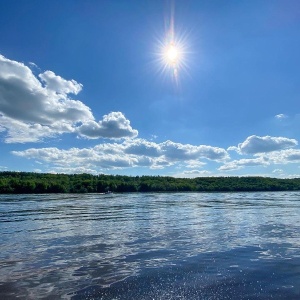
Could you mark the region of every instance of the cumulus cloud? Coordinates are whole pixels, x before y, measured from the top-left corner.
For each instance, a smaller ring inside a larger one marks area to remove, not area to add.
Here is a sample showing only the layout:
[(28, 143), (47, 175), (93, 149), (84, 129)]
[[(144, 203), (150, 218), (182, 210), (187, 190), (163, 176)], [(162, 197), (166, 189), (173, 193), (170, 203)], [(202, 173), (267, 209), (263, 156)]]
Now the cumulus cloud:
[(18, 156), (34, 159), (45, 162), (54, 166), (56, 170), (70, 169), (69, 166), (72, 165), (72, 170), (80, 170), (83, 165), (85, 169), (95, 169), (99, 170), (108, 169), (116, 169), (141, 166), (150, 166), (152, 162), (150, 158), (142, 156), (124, 155), (119, 147), (115, 144), (110, 144), (111, 147), (116, 147), (114, 154), (108, 153), (104, 147), (86, 148), (85, 149), (73, 148), (66, 150), (61, 150), (57, 148), (39, 148), (41, 149), (32, 148), (22, 151), (13, 151), (12, 153)]
[[(0, 131), (4, 131), (9, 130), (5, 138), (5, 143), (18, 143), (37, 142), (41, 140), (46, 137), (53, 137), (59, 133), (65, 132), (63, 129), (64, 123), (58, 124), (58, 128), (54, 128), (36, 123), (27, 123), (23, 122), (0, 115)], [(72, 126), (69, 124), (65, 124), (69, 129), (70, 133), (72, 130)]]
[[(224, 149), (207, 146), (196, 146), (173, 143), (169, 141), (162, 143), (157, 143), (151, 142), (141, 139), (134, 139), (132, 140), (126, 140), (121, 143), (106, 143), (97, 145), (94, 147), (81, 149), (77, 148), (73, 148), (66, 150), (61, 150), (57, 148), (32, 148), (22, 151), (12, 151), (14, 155), (45, 162), (53, 165), (57, 168), (69, 168), (70, 164), (74, 168), (78, 168), (81, 166), (92, 169), (96, 168), (100, 170), (134, 167), (148, 167), (154, 169), (161, 169), (176, 164), (185, 162), (187, 164), (191, 163), (201, 165), (201, 159), (205, 159), (218, 161), (226, 159), (228, 155)], [(176, 152), (179, 147), (180, 151)]]
[(6, 131), (5, 143), (16, 143), (35, 142), (64, 133), (70, 133), (75, 132), (87, 138), (97, 138), (101, 137), (110, 138), (118, 138), (135, 137), (138, 132), (130, 127), (130, 123), (121, 112), (113, 112), (104, 116), (102, 121), (96, 122), (92, 113), (91, 109), (82, 102), (78, 100), (70, 99), (69, 94), (77, 95), (82, 90), (82, 85), (74, 80), (67, 80), (57, 75), (51, 71), (46, 71), (42, 73), (37, 77), (33, 74), (30, 68), (19, 62), (8, 59), (0, 54), (0, 131)]
[[(217, 170), (224, 171), (228, 171), (241, 169), (245, 167), (263, 166), (274, 165), (283, 165), (293, 163), (300, 163), (300, 149), (284, 149), (286, 150), (274, 151), (267, 153), (261, 153), (255, 154), (256, 158), (247, 159), (243, 159), (231, 161), (227, 162)], [(277, 172), (281, 169), (276, 169)]]
[(283, 150), (270, 153), (266, 154), (263, 154), (260, 156), (274, 163), (275, 164), (281, 164), (296, 163), (300, 163), (300, 149), (285, 149), (287, 150)]
[(206, 166), (206, 163), (202, 161), (196, 160), (190, 160), (192, 161), (188, 161), (185, 165), (186, 168), (194, 169), (198, 168), (202, 168), (205, 164)]
[(91, 121), (86, 122), (77, 128), (77, 132), (82, 136), (93, 139), (102, 137), (105, 138), (115, 138), (115, 139), (128, 137), (132, 138), (138, 136), (138, 131), (133, 129), (130, 125), (130, 121), (120, 112), (112, 112), (109, 114), (104, 116), (102, 121), (96, 122), (91, 120)]
[(194, 160), (198, 158), (205, 158), (211, 160), (220, 161), (225, 160), (229, 158), (228, 154), (226, 150), (221, 148), (204, 145), (194, 146), (195, 145), (176, 143), (171, 141), (167, 141), (159, 145), (161, 150), (166, 158), (170, 160)]
[(150, 157), (157, 157), (161, 156), (161, 152), (160, 145), (156, 143), (147, 141), (142, 139), (135, 139), (135, 140), (127, 142), (124, 143), (124, 152), (128, 154), (140, 155), (144, 155)]
[(48, 70), (43, 73), (39, 74), (39, 77), (45, 85), (47, 89), (53, 91), (54, 93), (66, 95), (70, 93), (77, 95), (81, 90), (83, 85), (78, 83), (74, 80), (66, 80), (61, 77), (57, 75), (53, 72)]
[(298, 145), (298, 143), (295, 139), (291, 139), (283, 137), (260, 136), (252, 135), (247, 138), (243, 143), (239, 143), (237, 147), (229, 147), (228, 150), (234, 150), (238, 152), (240, 154), (253, 154), (271, 152), (285, 149), (294, 147)]
[[(21, 63), (7, 59), (0, 55), (0, 110), (4, 116), (16, 120), (31, 123), (38, 123), (42, 125), (50, 125), (56, 121), (78, 121), (79, 116), (82, 120), (94, 119), (89, 108), (81, 102), (67, 98), (65, 94), (55, 93), (47, 88), (42, 86), (41, 82), (37, 79), (28, 67)], [(65, 81), (65, 86), (69, 84), (74, 85), (71, 81)], [(61, 84), (61, 90), (63, 90), (63, 84)], [(65, 87), (65, 91), (68, 89)]]
[(261, 157), (257, 158), (251, 159), (245, 159), (235, 160), (228, 162), (221, 166), (218, 170), (221, 171), (228, 171), (237, 170), (241, 169), (245, 167), (264, 166), (268, 165), (270, 163), (268, 160), (268, 159)]

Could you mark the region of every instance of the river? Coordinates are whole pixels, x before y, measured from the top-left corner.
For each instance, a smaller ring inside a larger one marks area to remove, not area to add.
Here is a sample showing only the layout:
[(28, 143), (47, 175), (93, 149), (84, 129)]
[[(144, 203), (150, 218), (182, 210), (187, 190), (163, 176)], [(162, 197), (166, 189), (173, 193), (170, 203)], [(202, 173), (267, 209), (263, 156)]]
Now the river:
[(87, 194), (11, 195), (0, 195), (0, 299), (182, 299), (300, 299), (300, 192), (266, 192), (262, 193), (185, 193)]

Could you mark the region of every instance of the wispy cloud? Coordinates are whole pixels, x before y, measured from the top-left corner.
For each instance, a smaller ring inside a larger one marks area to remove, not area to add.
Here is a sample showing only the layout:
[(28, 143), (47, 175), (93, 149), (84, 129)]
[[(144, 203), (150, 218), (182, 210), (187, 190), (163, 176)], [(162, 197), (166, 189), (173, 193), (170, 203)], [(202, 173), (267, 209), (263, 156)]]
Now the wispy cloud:
[(284, 114), (279, 114), (275, 115), (275, 118), (279, 120), (282, 120), (288, 118), (288, 116)]
[(180, 173), (176, 173), (172, 175), (175, 177), (180, 178), (189, 178), (202, 177), (206, 177), (213, 176), (213, 175), (210, 171), (204, 170), (199, 170), (195, 169), (193, 170), (186, 170)]

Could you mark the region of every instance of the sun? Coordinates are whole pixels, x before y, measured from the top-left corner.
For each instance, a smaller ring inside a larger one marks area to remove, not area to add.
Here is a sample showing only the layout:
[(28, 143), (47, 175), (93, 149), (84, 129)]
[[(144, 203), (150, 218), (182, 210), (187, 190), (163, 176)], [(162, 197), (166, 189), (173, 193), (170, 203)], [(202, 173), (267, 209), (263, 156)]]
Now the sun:
[(169, 71), (176, 80), (178, 80), (178, 78), (179, 70), (183, 68), (185, 65), (185, 51), (184, 42), (183, 44), (180, 40), (178, 41), (174, 39), (176, 38), (171, 38), (167, 37), (164, 42), (161, 43), (160, 54), (161, 66), (162, 64), (163, 71)]
[(180, 50), (172, 41), (169, 45), (168, 44), (164, 50), (164, 59), (166, 64), (170, 66), (174, 67), (180, 64), (180, 60), (181, 56)]
[(188, 36), (187, 32), (183, 32), (182, 30), (175, 30), (174, 7), (171, 7), (171, 11), (170, 18), (166, 18), (165, 33), (161, 38), (157, 38), (157, 47), (155, 52), (156, 56), (155, 60), (157, 61), (159, 66), (158, 70), (163, 74), (170, 76), (174, 81), (178, 86), (182, 71), (186, 72), (188, 68), (188, 64), (187, 57), (190, 51), (186, 51), (189, 49), (187, 41)]

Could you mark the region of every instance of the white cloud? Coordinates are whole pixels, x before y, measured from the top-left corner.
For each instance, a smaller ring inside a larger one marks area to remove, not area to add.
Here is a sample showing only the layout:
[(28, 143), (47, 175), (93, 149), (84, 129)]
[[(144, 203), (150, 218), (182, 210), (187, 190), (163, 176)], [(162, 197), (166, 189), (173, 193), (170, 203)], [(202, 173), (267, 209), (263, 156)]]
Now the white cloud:
[(185, 166), (187, 168), (193, 169), (197, 168), (201, 168), (206, 165), (206, 163), (202, 161), (196, 160), (190, 160), (192, 161), (188, 161)]
[(72, 167), (66, 168), (68, 167), (58, 167), (51, 169), (52, 170), (48, 172), (51, 173), (56, 173), (73, 174), (80, 174), (85, 173), (89, 174), (93, 174), (95, 175), (99, 173), (94, 169), (88, 168), (87, 168), (83, 166), (79, 167), (73, 168)]
[(287, 150), (283, 150), (265, 154), (258, 155), (270, 161), (275, 164), (281, 164), (296, 163), (300, 163), (300, 149), (285, 149)]
[(14, 143), (37, 142), (49, 137), (53, 137), (60, 134), (65, 133), (79, 132), (80, 136), (88, 138), (97, 138), (101, 137), (112, 138), (119, 138), (134, 137), (139, 133), (131, 127), (129, 122), (121, 112), (113, 112), (104, 116), (102, 121), (96, 122), (90, 108), (80, 101), (69, 98), (69, 94), (77, 94), (82, 90), (82, 85), (74, 80), (66, 80), (51, 71), (47, 71), (41, 74), (37, 77), (32, 73), (31, 69), (22, 63), (10, 60), (0, 54), (0, 131), (6, 131), (5, 143)]
[(229, 147), (228, 150), (234, 150), (238, 152), (240, 154), (253, 154), (271, 152), (294, 147), (299, 144), (298, 143), (295, 139), (291, 139), (283, 137), (260, 136), (252, 135), (247, 138), (243, 143), (239, 143), (237, 147)]
[(205, 170), (190, 170), (188, 171), (184, 171), (183, 174), (188, 175), (200, 176), (212, 174), (209, 171)]
[(289, 174), (283, 178), (292, 178), (290, 179), (296, 178), (300, 178), (300, 175), (298, 174)]
[[(227, 158), (227, 154), (224, 149), (211, 147), (202, 145), (198, 146), (186, 145), (173, 143), (169, 141), (162, 143), (149, 142), (142, 139), (134, 139), (132, 140), (126, 140), (121, 143), (108, 143), (100, 144), (92, 148), (86, 148), (82, 149), (76, 148), (71, 148), (67, 150), (61, 150), (57, 148), (33, 148), (22, 151), (13, 151), (12, 153), (18, 156), (45, 162), (53, 165), (57, 168), (65, 168), (69, 169), (70, 164), (74, 169), (83, 166), (86, 168), (101, 170), (134, 167), (148, 167), (154, 169), (161, 169), (175, 164), (182, 163), (197, 165), (199, 166), (204, 164), (199, 160), (206, 159), (218, 161)], [(178, 147), (181, 152), (176, 153)]]
[(96, 122), (92, 120), (86, 122), (77, 128), (77, 132), (82, 136), (93, 139), (102, 137), (103, 138), (114, 138), (114, 139), (130, 137), (131, 138), (138, 136), (138, 131), (133, 129), (130, 125), (130, 121), (126, 119), (124, 115), (120, 112), (112, 112), (107, 115), (104, 115), (103, 120)]
[(61, 134), (65, 132), (71, 132), (75, 130), (70, 123), (66, 122), (60, 122), (62, 123), (57, 122), (53, 123), (52, 126), (43, 125), (36, 123), (27, 123), (3, 116), (0, 115), (0, 131), (4, 131), (8, 130), (5, 140), (6, 143), (19, 143), (38, 142), (45, 138), (54, 137), (58, 134)]
[(34, 62), (30, 62), (28, 63), (31, 67), (35, 68), (39, 68)]
[(175, 143), (171, 141), (167, 141), (160, 144), (160, 148), (165, 157), (169, 160), (175, 160), (173, 161), (181, 160), (185, 161), (186, 160), (193, 160), (201, 158), (205, 158), (211, 160), (220, 161), (225, 160), (229, 158), (228, 154), (225, 149), (204, 145), (195, 146), (193, 145), (187, 144)]
[(205, 170), (201, 170), (193, 169), (195, 170), (184, 171), (181, 173), (177, 173), (173, 175), (174, 177), (181, 178), (190, 178), (201, 177), (205, 177), (212, 176), (212, 173), (209, 171)]
[(156, 143), (147, 141), (142, 139), (135, 139), (135, 140), (127, 142), (124, 143), (124, 152), (128, 154), (143, 155), (150, 157), (158, 157), (162, 155), (160, 147), (160, 145)]
[(152, 134), (150, 140), (154, 140), (158, 138), (158, 136), (154, 134)]
[(279, 114), (275, 115), (275, 118), (279, 120), (282, 120), (288, 118), (288, 116), (284, 114)]
[(275, 169), (271, 172), (280, 176), (281, 176), (285, 173), (284, 172), (282, 169)]
[(258, 157), (260, 158), (248, 159), (246, 159), (234, 160), (224, 164), (217, 170), (222, 171), (228, 171), (237, 170), (241, 169), (245, 167), (261, 166), (265, 166), (269, 164), (269, 161), (266, 159), (262, 157)]
[(120, 150), (117, 144), (107, 144), (111, 147), (116, 147), (114, 154), (109, 153), (100, 147), (80, 149), (78, 148), (73, 148), (66, 150), (61, 150), (57, 148), (42, 148), (38, 149), (34, 148), (28, 149), (24, 151), (13, 151), (12, 153), (18, 156), (25, 157), (31, 159), (36, 159), (54, 165), (56, 170), (70, 170), (70, 165), (73, 166), (71, 170), (80, 170), (84, 165), (84, 169), (115, 169), (142, 166), (150, 166), (152, 162), (151, 159), (143, 156), (124, 155)]
[(77, 83), (75, 80), (66, 80), (61, 77), (57, 75), (53, 72), (48, 70), (43, 73), (39, 74), (39, 77), (45, 85), (47, 89), (53, 91), (54, 93), (66, 95), (70, 93), (77, 95), (82, 89), (82, 84)]
[[(284, 149), (286, 150), (274, 151), (267, 153), (259, 153), (255, 154), (255, 158), (248, 159), (244, 159), (236, 160), (228, 162), (221, 166), (218, 170), (223, 171), (228, 171), (241, 169), (245, 167), (261, 166), (274, 165), (282, 165), (292, 163), (300, 163), (300, 149)], [(276, 169), (277, 174), (280, 169)]]
[[(23, 122), (34, 123), (38, 123), (42, 125), (50, 125), (54, 122), (59, 121), (78, 121), (82, 120), (93, 119), (93, 116), (89, 108), (81, 102), (67, 98), (66, 95), (57, 94), (52, 90), (42, 86), (41, 82), (36, 78), (28, 67), (21, 63), (7, 59), (0, 55), (0, 110), (4, 116)], [(73, 85), (72, 81), (65, 81), (67, 84)]]

